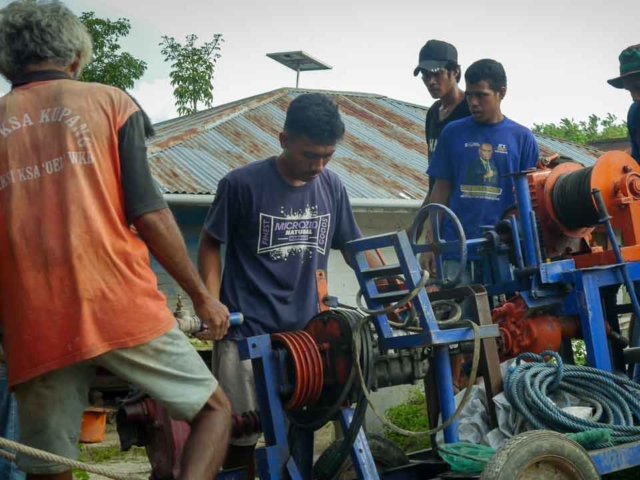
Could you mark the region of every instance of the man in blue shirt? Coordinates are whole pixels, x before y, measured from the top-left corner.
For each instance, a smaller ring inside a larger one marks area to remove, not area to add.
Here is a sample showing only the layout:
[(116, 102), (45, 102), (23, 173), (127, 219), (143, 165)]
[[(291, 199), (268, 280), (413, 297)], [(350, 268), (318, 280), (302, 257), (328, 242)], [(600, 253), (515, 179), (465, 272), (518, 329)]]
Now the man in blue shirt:
[[(514, 203), (513, 182), (510, 174), (535, 167), (540, 155), (536, 140), (530, 130), (505, 117), (500, 109), (507, 90), (507, 79), (503, 66), (495, 60), (485, 59), (474, 63), (465, 71), (466, 97), (472, 116), (451, 123), (444, 128), (426, 174), (435, 182), (430, 202), (449, 206), (461, 221), (467, 239), (482, 237), (482, 226), (496, 224), (507, 207)], [(467, 274), (462, 282), (467, 284), (479, 279), (478, 264), (470, 262)], [(452, 224), (445, 219), (442, 234), (445, 239), (453, 240), (455, 236)], [(452, 257), (446, 262), (444, 276), (449, 277), (457, 268), (457, 259)], [(425, 261), (430, 271), (435, 272), (434, 255), (428, 255)], [(429, 225), (427, 225), (427, 237), (431, 236)]]
[(638, 163), (640, 163), (640, 44), (628, 47), (619, 54), (620, 69), (620, 73), (619, 77), (609, 80), (608, 83), (618, 89), (625, 89), (630, 92), (633, 102), (629, 110), (627, 123), (629, 131), (631, 146), (631, 154)]
[[(279, 156), (257, 161), (232, 171), (219, 182), (216, 196), (206, 219), (200, 243), (198, 261), (201, 274), (210, 291), (231, 311), (243, 312), (245, 324), (230, 329), (225, 339), (215, 342), (213, 356), (213, 370), (231, 402), (233, 411), (240, 413), (258, 409), (250, 361), (239, 361), (237, 341), (250, 336), (303, 329), (307, 323), (319, 310), (315, 272), (319, 269), (326, 270), (330, 249), (343, 249), (347, 242), (362, 236), (354, 218), (346, 189), (336, 174), (325, 168), (345, 130), (337, 106), (329, 97), (319, 94), (305, 94), (296, 98), (288, 108), (283, 132), (279, 136), (282, 152)], [(254, 451), (259, 435), (251, 435), (232, 441), (224, 468), (247, 467), (249, 479), (254, 477)], [(226, 244), (224, 274), (221, 273), (220, 244)]]

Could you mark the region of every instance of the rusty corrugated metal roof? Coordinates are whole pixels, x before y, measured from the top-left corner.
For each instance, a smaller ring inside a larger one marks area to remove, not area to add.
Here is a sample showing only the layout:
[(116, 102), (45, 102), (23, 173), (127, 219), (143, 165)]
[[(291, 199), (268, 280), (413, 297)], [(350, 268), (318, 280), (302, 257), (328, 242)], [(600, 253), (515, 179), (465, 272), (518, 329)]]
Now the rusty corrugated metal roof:
[[(299, 95), (310, 90), (292, 89), (280, 89), (271, 92), (157, 124), (156, 135), (148, 144), (149, 157), (152, 173), (165, 193), (190, 194), (214, 194), (219, 180), (232, 169), (280, 153), (278, 135), (284, 123), (286, 110), (290, 102)], [(378, 95), (358, 93), (322, 91), (338, 103), (346, 129), (346, 134), (329, 165), (342, 179), (351, 197), (355, 199), (423, 199), (429, 182), (424, 172), (427, 166), (426, 144), (424, 140), (424, 120), (427, 108)], [(597, 150), (590, 147), (581, 147), (538, 136), (542, 155), (557, 153), (582, 163), (591, 164), (598, 156)]]
[(580, 163), (585, 166), (591, 166), (604, 152), (592, 146), (586, 145), (580, 145), (563, 140), (537, 134), (534, 134), (537, 140), (541, 155), (547, 157), (556, 154), (574, 161)]

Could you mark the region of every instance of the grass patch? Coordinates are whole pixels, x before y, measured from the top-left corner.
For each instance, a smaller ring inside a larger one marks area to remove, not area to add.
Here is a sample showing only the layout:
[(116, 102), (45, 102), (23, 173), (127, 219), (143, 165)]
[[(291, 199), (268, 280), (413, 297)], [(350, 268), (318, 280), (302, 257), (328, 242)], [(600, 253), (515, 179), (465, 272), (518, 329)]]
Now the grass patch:
[(197, 338), (191, 337), (189, 337), (189, 341), (193, 347), (197, 350), (211, 350), (213, 346), (213, 342), (211, 341), (201, 340)]
[[(144, 448), (140, 447), (133, 447), (127, 452), (122, 452), (119, 447), (114, 445), (101, 447), (99, 446), (88, 446), (81, 444), (79, 446), (80, 452), (78, 461), (89, 464), (99, 464), (111, 462), (124, 462), (143, 459), (146, 459), (146, 453)], [(74, 469), (73, 474), (74, 480), (91, 480), (89, 474), (85, 471)]]
[(129, 451), (125, 452), (120, 450), (119, 446), (93, 447), (87, 447), (82, 445), (80, 448), (80, 454), (79, 461), (91, 464), (97, 464), (109, 462), (133, 460), (134, 459), (146, 458), (146, 453), (144, 448), (140, 447), (132, 447)]
[[(390, 422), (399, 427), (412, 432), (425, 431), (429, 429), (429, 422), (426, 405), (426, 399), (424, 393), (416, 387), (411, 389), (407, 398), (404, 402), (396, 406), (387, 409), (385, 413)], [(385, 425), (384, 430), (385, 437), (395, 443), (404, 451), (408, 453), (429, 448), (431, 445), (429, 436), (421, 437), (417, 438), (413, 437), (407, 437), (394, 432)]]

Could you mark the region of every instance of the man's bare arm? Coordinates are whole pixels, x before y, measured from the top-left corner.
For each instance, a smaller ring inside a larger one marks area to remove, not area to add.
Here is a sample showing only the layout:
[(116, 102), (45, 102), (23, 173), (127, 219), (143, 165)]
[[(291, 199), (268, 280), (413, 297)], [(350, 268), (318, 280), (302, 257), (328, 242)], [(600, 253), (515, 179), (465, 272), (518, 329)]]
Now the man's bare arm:
[(222, 338), (228, 329), (228, 309), (210, 294), (189, 257), (184, 240), (172, 214), (168, 208), (164, 208), (140, 216), (133, 221), (133, 225), (154, 256), (163, 267), (176, 281), (192, 300), (196, 314), (214, 333), (216, 337)]
[(218, 301), (220, 297), (222, 266), (220, 248), (220, 242), (203, 230), (200, 237), (198, 252), (198, 267), (200, 275), (208, 290)]

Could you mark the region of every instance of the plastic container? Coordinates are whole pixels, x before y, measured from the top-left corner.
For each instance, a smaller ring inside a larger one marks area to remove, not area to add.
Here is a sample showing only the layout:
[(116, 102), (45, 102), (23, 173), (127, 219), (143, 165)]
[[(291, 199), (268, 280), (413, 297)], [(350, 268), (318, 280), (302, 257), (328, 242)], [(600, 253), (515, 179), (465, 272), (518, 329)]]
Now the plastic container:
[(80, 443), (99, 443), (105, 440), (107, 415), (110, 410), (108, 409), (96, 407), (89, 407), (83, 412), (80, 436)]

